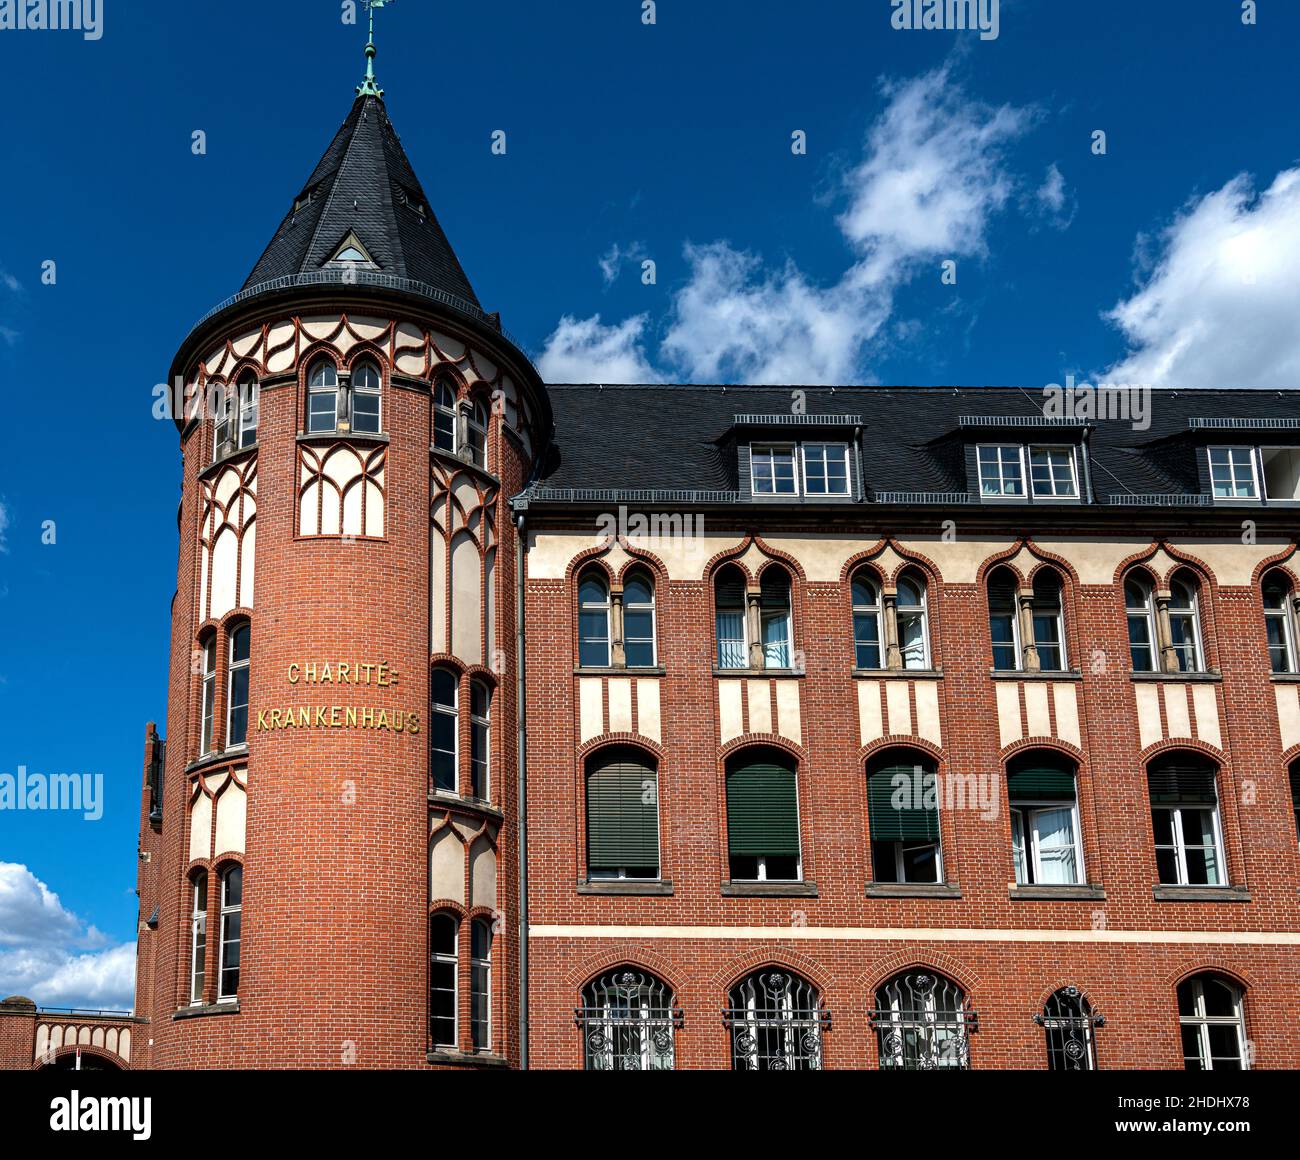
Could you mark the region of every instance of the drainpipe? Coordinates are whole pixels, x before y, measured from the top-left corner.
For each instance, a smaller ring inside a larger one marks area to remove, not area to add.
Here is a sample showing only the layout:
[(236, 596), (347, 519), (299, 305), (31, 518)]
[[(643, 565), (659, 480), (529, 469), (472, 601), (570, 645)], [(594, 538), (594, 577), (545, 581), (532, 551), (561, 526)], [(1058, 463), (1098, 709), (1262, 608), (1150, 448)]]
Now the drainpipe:
[(525, 607), (525, 553), (526, 519), (522, 512), (516, 515), (516, 675), (517, 755), (517, 831), (519, 910), (519, 1033), (521, 1070), (528, 1070), (529, 1041), (528, 900), (526, 764), (525, 637), (524, 613)]

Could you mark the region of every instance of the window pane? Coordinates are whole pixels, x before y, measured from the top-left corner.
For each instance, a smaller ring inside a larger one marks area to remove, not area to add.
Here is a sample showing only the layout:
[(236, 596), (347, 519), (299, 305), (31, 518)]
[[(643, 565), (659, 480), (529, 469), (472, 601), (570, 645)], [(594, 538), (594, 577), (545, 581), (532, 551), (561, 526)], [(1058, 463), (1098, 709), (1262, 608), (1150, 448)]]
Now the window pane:
[(308, 429), (310, 433), (334, 431), (337, 423), (336, 414), (337, 400), (335, 392), (320, 392), (309, 395), (309, 422)]
[(380, 433), (380, 395), (354, 391), (352, 397), (353, 416), (352, 421), (352, 430), (361, 433)]
[(1046, 884), (1071, 884), (1079, 882), (1077, 865), (1073, 815), (1073, 811), (1068, 809), (1035, 811), (1034, 822), (1038, 851), (1039, 881)]
[(855, 662), (858, 669), (881, 669), (881, 655), (879, 637), (879, 619), (875, 613), (862, 612), (854, 614)]
[(718, 648), (718, 667), (726, 669), (739, 669), (748, 667), (744, 637), (744, 620), (743, 613), (739, 611), (725, 611), (719, 610), (716, 615), (716, 629)]

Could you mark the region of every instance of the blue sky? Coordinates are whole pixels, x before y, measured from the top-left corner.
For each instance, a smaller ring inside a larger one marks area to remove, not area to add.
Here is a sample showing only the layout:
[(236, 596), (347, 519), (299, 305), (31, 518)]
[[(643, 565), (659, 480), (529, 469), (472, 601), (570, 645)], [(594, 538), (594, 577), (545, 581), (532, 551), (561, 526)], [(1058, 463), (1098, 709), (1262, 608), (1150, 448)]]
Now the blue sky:
[[(553, 379), (1045, 385), (1069, 373), (1164, 385), (1276, 386), (1300, 383), (1300, 184), (1293, 76), (1300, 4), (1260, 0), (1257, 26), (1243, 25), (1239, 0), (1002, 0), (999, 36), (891, 29), (889, 0), (660, 0), (655, 26), (642, 24), (640, 0), (468, 3), (405, 0), (380, 14), (379, 76), (403, 142), (476, 289)], [(106, 2), (102, 40), (67, 33), (0, 31), (0, 58), (12, 104), (0, 141), (0, 370), (8, 420), (0, 430), (0, 771), (103, 773), (105, 816), (0, 812), (0, 995), (19, 990), (48, 1005), (129, 1005), (141, 748), (145, 721), (165, 721), (168, 608), (174, 585), (179, 456), (174, 429), (151, 418), (152, 391), (192, 322), (239, 286), (346, 113), (362, 71), (364, 36), (333, 0), (207, 5)], [(489, 150), (496, 129), (508, 133), (505, 157)], [(958, 262), (955, 287), (939, 277), (946, 259)], [(207, 155), (192, 154), (193, 131), (207, 133)], [(57, 284), (41, 284), (44, 262), (57, 262)], [(1093, 131), (1107, 132), (1106, 155), (1092, 153)], [(642, 261), (656, 262), (656, 284), (642, 284)], [(807, 134), (806, 156), (790, 150), (796, 129)]]

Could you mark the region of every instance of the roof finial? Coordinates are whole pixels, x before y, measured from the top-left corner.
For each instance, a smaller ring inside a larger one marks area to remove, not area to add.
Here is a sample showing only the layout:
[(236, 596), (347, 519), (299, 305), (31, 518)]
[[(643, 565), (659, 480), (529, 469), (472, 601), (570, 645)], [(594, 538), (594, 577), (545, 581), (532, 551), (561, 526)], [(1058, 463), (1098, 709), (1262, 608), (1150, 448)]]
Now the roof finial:
[(374, 40), (374, 10), (393, 4), (396, 0), (361, 0), (369, 10), (369, 38), (366, 50), (367, 63), (365, 80), (356, 90), (358, 96), (374, 96), (382, 98), (385, 92), (377, 86), (374, 68), (374, 61), (377, 55), (377, 51)]

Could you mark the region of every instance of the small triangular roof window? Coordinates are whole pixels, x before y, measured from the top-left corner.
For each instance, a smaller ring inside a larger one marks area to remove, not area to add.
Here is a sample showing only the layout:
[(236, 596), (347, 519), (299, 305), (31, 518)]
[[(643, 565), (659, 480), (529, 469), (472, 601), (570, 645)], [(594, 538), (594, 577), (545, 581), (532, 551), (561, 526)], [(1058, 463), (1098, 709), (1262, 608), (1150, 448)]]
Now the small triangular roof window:
[(372, 269), (378, 269), (378, 266), (353, 230), (342, 242), (329, 262), (328, 265), (346, 265), (365, 266)]

